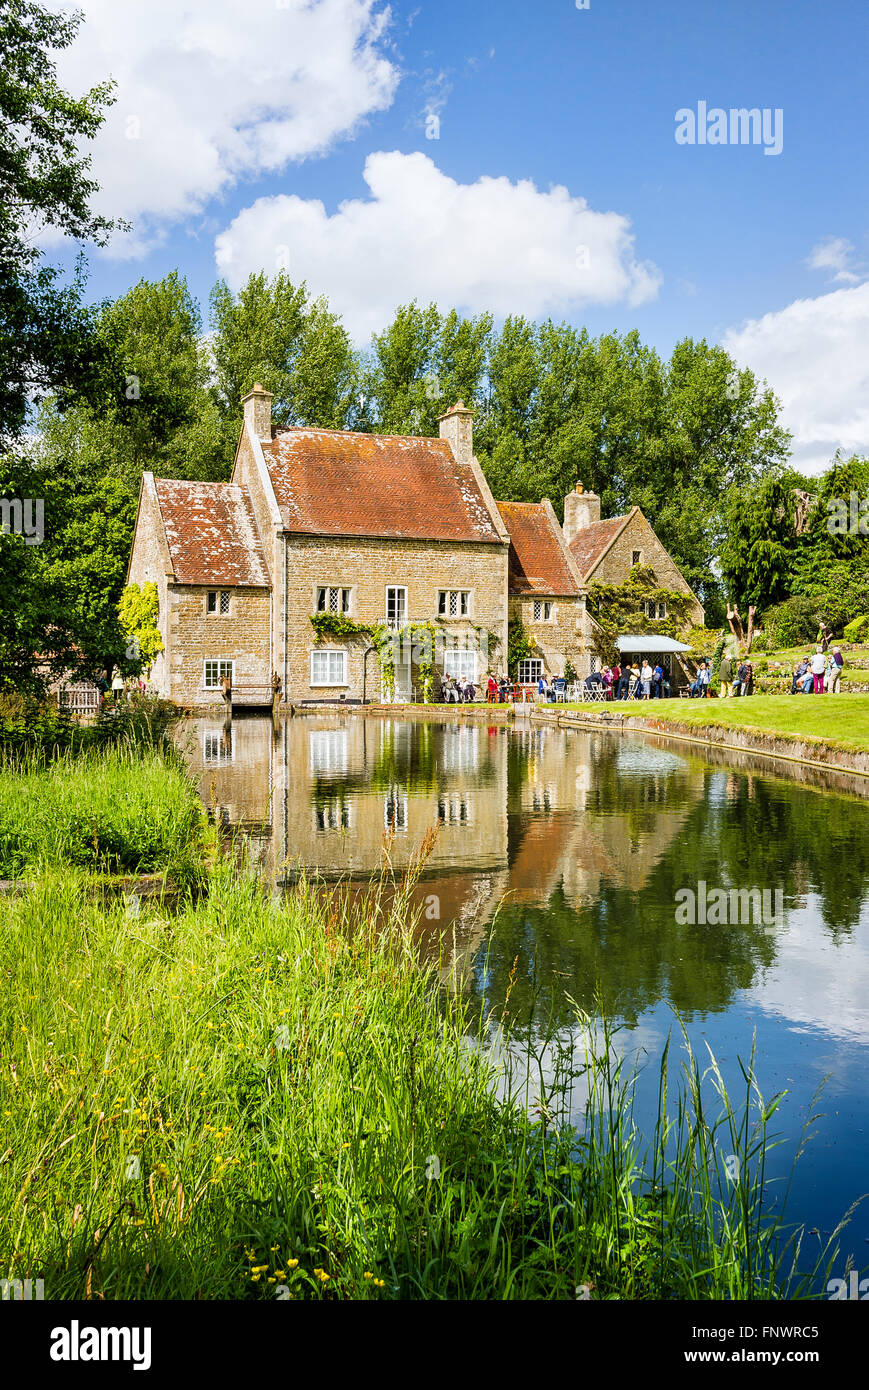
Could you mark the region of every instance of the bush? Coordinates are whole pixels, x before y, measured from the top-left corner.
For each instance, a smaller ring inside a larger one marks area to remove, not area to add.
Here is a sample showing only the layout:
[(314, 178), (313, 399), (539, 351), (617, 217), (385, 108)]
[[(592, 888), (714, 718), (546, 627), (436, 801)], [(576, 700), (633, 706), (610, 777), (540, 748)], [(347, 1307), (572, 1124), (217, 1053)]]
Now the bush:
[(763, 624), (767, 639), (768, 649), (772, 650), (791, 647), (814, 641), (823, 615), (816, 600), (802, 595), (796, 595), (767, 610), (763, 615)]
[(853, 643), (859, 643), (869, 640), (869, 614), (865, 614), (856, 618), (844, 628), (843, 638), (846, 642)]

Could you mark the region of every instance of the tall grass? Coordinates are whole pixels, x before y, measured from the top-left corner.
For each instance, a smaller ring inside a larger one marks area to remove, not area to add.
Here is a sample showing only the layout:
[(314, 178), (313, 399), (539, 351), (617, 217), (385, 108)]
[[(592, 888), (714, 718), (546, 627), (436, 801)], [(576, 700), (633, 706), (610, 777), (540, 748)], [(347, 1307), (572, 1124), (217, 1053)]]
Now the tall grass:
[(186, 881), (195, 874), (199, 861), (203, 814), (194, 786), (158, 748), (147, 749), (126, 742), (75, 756), (69, 752), (47, 763), (40, 755), (31, 754), (0, 764), (0, 877), (16, 877), (47, 865), (66, 865), (110, 873), (139, 873), (161, 871)]
[(156, 912), (129, 920), (117, 901), (93, 902), (76, 873), (47, 869), (27, 896), (1, 904), (0, 963), (0, 1274), (44, 1278), (46, 1297), (272, 1299), (276, 1297), (536, 1299), (591, 1297), (774, 1297), (807, 1289), (791, 1273), (797, 1247), (762, 1210), (769, 1106), (744, 1119), (720, 1092), (730, 1145), (745, 1167), (744, 1201), (712, 1161), (699, 1073), (691, 1064), (671, 1121), (665, 1053), (660, 1130), (645, 1162), (631, 1116), (632, 1075), (615, 1058), (610, 1035), (590, 1042), (584, 1069), (589, 1105), (579, 1134), (558, 1121), (557, 1106), (566, 1078), (556, 1076), (535, 1119), (514, 1098), (498, 1099), (487, 1052), (469, 1044), (467, 1007), (420, 968), (413, 943), (409, 875), (361, 904), (303, 883), (283, 899), (239, 866), (220, 859), (212, 871), (209, 895), (169, 917)]

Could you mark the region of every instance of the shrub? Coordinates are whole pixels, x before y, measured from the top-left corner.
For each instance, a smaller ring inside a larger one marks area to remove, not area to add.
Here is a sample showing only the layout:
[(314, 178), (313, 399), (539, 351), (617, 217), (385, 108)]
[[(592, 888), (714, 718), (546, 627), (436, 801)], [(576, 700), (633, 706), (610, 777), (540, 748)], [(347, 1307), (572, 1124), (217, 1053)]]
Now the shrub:
[(767, 637), (768, 649), (787, 648), (814, 641), (820, 622), (824, 616), (816, 600), (802, 595), (796, 595), (767, 610), (763, 615), (763, 624)]
[(857, 643), (869, 640), (869, 614), (865, 614), (856, 618), (844, 628), (843, 639), (850, 643)]

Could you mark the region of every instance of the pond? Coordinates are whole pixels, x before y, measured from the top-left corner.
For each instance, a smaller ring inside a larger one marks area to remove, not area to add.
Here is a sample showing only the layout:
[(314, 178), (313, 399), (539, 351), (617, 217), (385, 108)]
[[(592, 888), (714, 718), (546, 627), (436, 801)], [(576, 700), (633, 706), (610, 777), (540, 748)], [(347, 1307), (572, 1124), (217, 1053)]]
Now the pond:
[[(809, 1143), (797, 1167), (786, 1210), (790, 1218), (826, 1236), (869, 1185), (869, 808), (861, 781), (695, 748), (660, 737), (538, 726), (324, 714), (285, 719), (192, 720), (179, 730), (208, 808), (227, 828), (240, 829), (262, 870), (289, 884), (302, 869), (361, 891), (382, 865), (385, 840), (394, 869), (406, 867), (430, 826), (438, 831), (419, 886), (421, 951), (441, 961), (445, 983), (466, 993), (479, 1013), (499, 1012), (508, 993), (513, 1029), (582, 1051), (571, 1000), (593, 1014), (598, 1000), (623, 1027), (618, 1045), (644, 1064), (635, 1113), (641, 1129), (654, 1111), (660, 1054), (672, 1030), (672, 1054), (681, 1046), (676, 1009), (703, 1063), (712, 1048), (733, 1097), (741, 1096), (739, 1058), (747, 1062), (756, 1037), (756, 1073), (765, 1098), (787, 1091), (770, 1127), (785, 1141), (770, 1157), (771, 1195), (781, 1195), (818, 1086), (826, 1079)], [(859, 1268), (869, 1259), (869, 1202), (858, 1208), (840, 1242)]]

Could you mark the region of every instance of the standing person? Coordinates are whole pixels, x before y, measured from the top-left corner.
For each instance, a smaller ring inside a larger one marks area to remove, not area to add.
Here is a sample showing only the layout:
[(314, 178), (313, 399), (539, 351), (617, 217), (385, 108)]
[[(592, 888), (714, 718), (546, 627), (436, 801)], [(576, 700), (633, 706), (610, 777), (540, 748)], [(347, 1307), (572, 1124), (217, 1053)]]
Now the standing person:
[(121, 676), (119, 668), (115, 666), (111, 686), (114, 704), (118, 704), (124, 692), (124, 682)]
[(736, 680), (734, 683), (734, 694), (740, 696), (745, 695), (745, 685), (747, 681), (747, 667), (744, 661), (739, 664), (737, 671)]
[(220, 682), (220, 686), (223, 693), (223, 697), (228, 713), (231, 713), (232, 701), (232, 683), (230, 675), (227, 674), (222, 677)]
[(729, 654), (725, 652), (721, 660), (719, 669), (720, 687), (720, 698), (729, 698), (732, 694), (733, 668), (733, 664)]
[(658, 663), (654, 668), (652, 680), (652, 697), (660, 699), (663, 695), (663, 690), (664, 674), (663, 667)]
[(630, 673), (630, 667), (626, 664), (624, 668), (616, 667), (619, 671), (619, 675), (616, 693), (616, 698), (620, 700), (627, 699), (629, 687)]
[(746, 663), (746, 675), (742, 690), (742, 696), (749, 696), (753, 695), (753, 667), (750, 661)]
[(649, 700), (651, 697), (651, 691), (653, 675), (653, 670), (647, 659), (644, 658), (641, 668), (642, 698)]
[(811, 671), (813, 679), (813, 694), (824, 693), (824, 673), (826, 665), (826, 661), (820, 644), (816, 646), (816, 651), (811, 660)]
[(838, 647), (833, 647), (832, 656), (830, 662), (830, 672), (829, 693), (838, 695), (841, 691), (841, 676), (844, 663), (844, 659)]
[(622, 673), (618, 660), (611, 670), (611, 685), (613, 698), (617, 698), (618, 688)]

